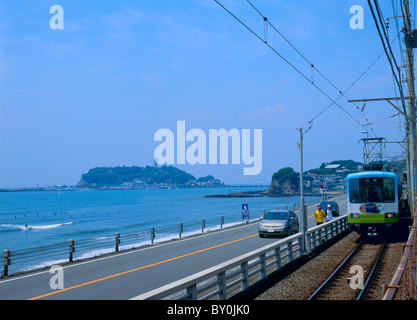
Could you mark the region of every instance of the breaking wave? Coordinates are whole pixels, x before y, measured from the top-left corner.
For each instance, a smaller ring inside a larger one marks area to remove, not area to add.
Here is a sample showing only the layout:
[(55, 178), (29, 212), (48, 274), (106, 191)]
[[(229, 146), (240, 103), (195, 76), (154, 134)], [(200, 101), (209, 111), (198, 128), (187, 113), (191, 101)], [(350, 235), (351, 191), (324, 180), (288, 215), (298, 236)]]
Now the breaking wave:
[(68, 222), (66, 223), (53, 224), (45, 225), (25, 225), (5, 224), (0, 224), (1, 229), (0, 230), (4, 231), (11, 230), (25, 230), (23, 231), (30, 230), (41, 230), (58, 228), (65, 225), (71, 225), (72, 223), (73, 222)]

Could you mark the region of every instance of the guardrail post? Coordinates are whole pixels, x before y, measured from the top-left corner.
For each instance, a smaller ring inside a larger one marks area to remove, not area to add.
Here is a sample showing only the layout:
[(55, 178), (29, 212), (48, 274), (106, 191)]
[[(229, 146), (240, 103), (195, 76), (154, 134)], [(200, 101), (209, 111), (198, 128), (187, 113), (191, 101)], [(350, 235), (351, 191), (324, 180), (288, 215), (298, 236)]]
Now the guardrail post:
[(314, 232), (309, 233), (310, 241), (309, 240), (310, 247), (310, 251), (314, 250), (316, 247), (316, 231), (312, 231)]
[(75, 251), (75, 241), (73, 240), (69, 240), (69, 261), (72, 262), (73, 260), (73, 254)]
[(221, 216), (221, 226), (220, 224), (222, 230), (223, 227), (224, 221), (224, 216)]
[(154, 244), (155, 234), (155, 228), (151, 228), (150, 232), (151, 238), (151, 244)]
[(306, 251), (305, 249), (305, 245), (304, 236), (303, 234), (299, 239), (298, 237), (298, 246), (299, 256), (301, 256), (304, 254), (302, 253)]
[[(323, 229), (323, 231), (324, 241), (326, 241), (327, 243), (328, 239), (328, 226), (324, 226)], [(323, 243), (323, 238), (322, 241)]]
[(226, 279), (225, 272), (221, 272), (221, 273), (217, 275), (218, 285), (218, 300), (226, 300)]
[(8, 276), (8, 267), (11, 263), (11, 262), (10, 258), (11, 254), (10, 250), (4, 250), (4, 261), (3, 276)]
[(261, 277), (262, 279), (266, 278), (266, 257), (265, 253), (259, 256), (260, 262), (260, 269)]
[(179, 226), (179, 237), (181, 238), (182, 237), (183, 229), (183, 223), (180, 223)]
[(288, 263), (289, 263), (293, 261), (293, 254), (292, 241), (291, 241), (287, 244), (288, 256), (288, 260), (289, 258)]
[(307, 252), (311, 252), (312, 248), (311, 243), (311, 236), (310, 232), (307, 232), (305, 238), (306, 236), (306, 241), (305, 239), (306, 245), (306, 250)]
[(115, 233), (115, 252), (118, 252), (119, 251), (120, 237), (120, 233)]
[(276, 270), (282, 269), (281, 268), (281, 248), (279, 245), (276, 249), (275, 247), (275, 264)]
[(241, 264), (241, 271), (242, 277), (241, 286), (242, 290), (246, 290), (249, 286), (248, 271), (248, 261), (246, 261)]
[(197, 300), (197, 284), (194, 284), (192, 285), (186, 289), (187, 293), (188, 297), (189, 295), (190, 300)]
[(202, 233), (204, 233), (205, 225), (205, 219), (202, 219), (201, 225), (202, 229)]

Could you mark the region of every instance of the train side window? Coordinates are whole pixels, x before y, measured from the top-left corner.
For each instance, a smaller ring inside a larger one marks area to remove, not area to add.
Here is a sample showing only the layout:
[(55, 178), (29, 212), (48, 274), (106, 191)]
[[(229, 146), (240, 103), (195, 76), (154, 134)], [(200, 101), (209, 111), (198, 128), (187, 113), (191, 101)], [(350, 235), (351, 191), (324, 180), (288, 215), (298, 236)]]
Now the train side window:
[(359, 179), (351, 179), (349, 183), (349, 201), (352, 203), (359, 203), (361, 202), (360, 198), (359, 183)]
[(383, 181), (383, 192), (384, 202), (394, 202), (395, 200), (395, 187), (394, 180), (389, 178), (384, 178)]

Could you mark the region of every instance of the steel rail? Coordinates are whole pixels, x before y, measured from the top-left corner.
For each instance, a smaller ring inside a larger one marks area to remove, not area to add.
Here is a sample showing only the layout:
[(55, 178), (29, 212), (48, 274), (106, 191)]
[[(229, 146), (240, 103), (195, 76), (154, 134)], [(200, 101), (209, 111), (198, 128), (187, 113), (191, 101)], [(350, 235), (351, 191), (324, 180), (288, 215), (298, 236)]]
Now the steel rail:
[(349, 254), (339, 265), (333, 272), (319, 287), (307, 300), (315, 300), (333, 280), (339, 272), (350, 260), (354, 255), (359, 250), (363, 243), (362, 240)]
[(356, 300), (363, 300), (366, 295), (369, 289), (371, 283), (372, 283), (376, 273), (379, 267), (386, 249), (386, 242), (384, 242), (382, 246), (370, 272), (365, 282), (363, 287), (358, 295)]

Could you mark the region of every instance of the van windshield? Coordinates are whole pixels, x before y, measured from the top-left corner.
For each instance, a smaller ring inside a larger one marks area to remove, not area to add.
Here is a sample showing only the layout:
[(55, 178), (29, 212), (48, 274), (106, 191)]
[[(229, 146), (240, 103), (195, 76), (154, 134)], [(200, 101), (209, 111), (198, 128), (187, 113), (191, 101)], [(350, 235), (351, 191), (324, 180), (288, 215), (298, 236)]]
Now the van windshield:
[(287, 220), (288, 218), (288, 212), (267, 212), (264, 218), (266, 220)]

